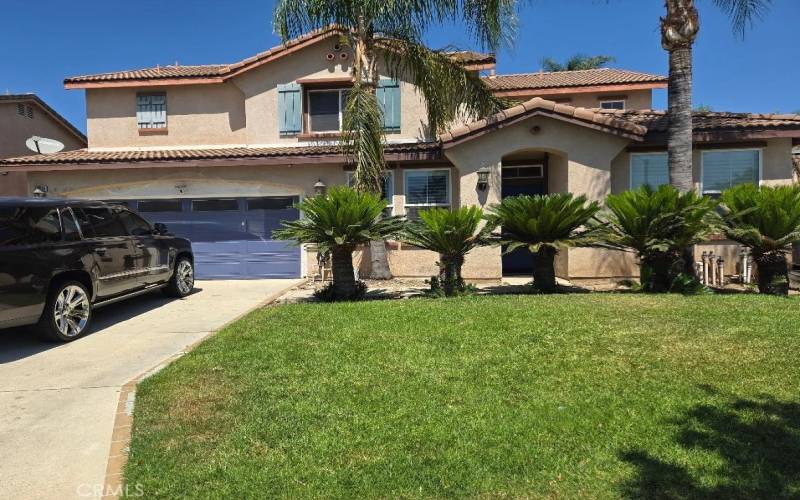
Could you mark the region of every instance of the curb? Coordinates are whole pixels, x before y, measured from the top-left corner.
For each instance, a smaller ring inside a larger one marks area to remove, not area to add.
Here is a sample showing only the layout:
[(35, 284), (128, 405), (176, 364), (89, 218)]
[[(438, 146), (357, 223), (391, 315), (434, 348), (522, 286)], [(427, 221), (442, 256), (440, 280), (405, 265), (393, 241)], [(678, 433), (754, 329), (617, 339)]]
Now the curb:
[(194, 349), (201, 343), (255, 310), (272, 305), (290, 291), (305, 284), (307, 280), (287, 287), (270, 295), (262, 302), (233, 318), (214, 331), (210, 332), (181, 351), (174, 354), (127, 382), (121, 386), (114, 421), (104, 481), (102, 498), (120, 498), (124, 490), (124, 468), (127, 463), (131, 436), (136, 389), (139, 383)]

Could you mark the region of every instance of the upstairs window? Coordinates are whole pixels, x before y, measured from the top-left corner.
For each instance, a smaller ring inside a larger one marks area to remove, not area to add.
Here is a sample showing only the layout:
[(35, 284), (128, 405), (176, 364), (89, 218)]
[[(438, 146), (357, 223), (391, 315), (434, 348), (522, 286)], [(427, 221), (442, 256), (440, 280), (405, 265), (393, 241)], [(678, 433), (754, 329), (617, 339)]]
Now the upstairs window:
[(654, 189), (663, 184), (669, 184), (667, 153), (637, 153), (630, 156), (630, 189), (636, 189), (644, 185), (648, 185)]
[(343, 114), (346, 105), (348, 89), (335, 89), (333, 90), (308, 90), (309, 120), (309, 130), (314, 133), (325, 132), (339, 132), (342, 130)]
[(758, 185), (760, 180), (761, 150), (756, 149), (748, 150), (733, 150), (703, 151), (702, 156), (702, 181), (703, 193), (712, 195), (719, 194), (724, 190), (739, 184), (749, 183)]
[(150, 94), (137, 94), (136, 101), (137, 108), (136, 112), (137, 120), (138, 129), (163, 129), (167, 127), (167, 115), (166, 94), (162, 93), (152, 93)]
[(626, 103), (624, 99), (610, 99), (606, 100), (600, 100), (600, 109), (617, 110), (622, 110), (626, 109)]

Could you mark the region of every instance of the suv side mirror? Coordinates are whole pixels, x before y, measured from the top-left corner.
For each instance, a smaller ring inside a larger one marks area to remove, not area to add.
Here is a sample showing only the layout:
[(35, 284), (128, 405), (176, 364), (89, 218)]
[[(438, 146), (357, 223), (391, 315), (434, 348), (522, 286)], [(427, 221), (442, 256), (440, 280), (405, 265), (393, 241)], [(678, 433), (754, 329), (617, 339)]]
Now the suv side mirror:
[(166, 225), (162, 223), (156, 223), (153, 225), (154, 233), (157, 235), (166, 235), (168, 234), (168, 230)]

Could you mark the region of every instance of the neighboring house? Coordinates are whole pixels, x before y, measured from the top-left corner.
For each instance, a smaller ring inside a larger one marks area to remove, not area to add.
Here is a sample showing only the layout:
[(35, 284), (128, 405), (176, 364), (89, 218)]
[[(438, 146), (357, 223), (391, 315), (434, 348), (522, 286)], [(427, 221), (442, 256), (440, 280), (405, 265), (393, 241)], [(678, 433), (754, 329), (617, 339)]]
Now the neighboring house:
[[(88, 147), (86, 137), (76, 128), (35, 94), (0, 94), (0, 159), (32, 154), (24, 143), (29, 137), (36, 136), (57, 140), (65, 144), (65, 150), (74, 150)], [(23, 195), (28, 192), (26, 176), (20, 172), (0, 170), (0, 196)]]
[[(351, 83), (349, 50), (339, 46), (336, 31), (315, 32), (235, 64), (207, 66), (170, 66), (68, 78), (66, 88), (86, 90), (89, 148), (46, 156), (16, 158), (0, 163), (0, 168), (28, 173), (28, 189), (47, 184), (52, 195), (122, 201), (151, 219), (167, 223), (177, 233), (194, 239), (199, 277), (267, 277), (308, 275), (316, 271), (315, 252), (270, 240), (280, 220), (299, 216), (292, 202), (315, 193), (315, 185), (347, 184), (351, 170), (337, 148), (343, 94)], [(440, 137), (431, 137), (426, 124), (425, 102), (405, 78), (390, 79), (384, 70), (379, 90), (387, 136), (386, 158), (389, 168), (384, 190), (394, 213), (412, 216), (425, 207), (487, 206), (515, 193), (573, 192), (597, 200), (630, 187), (667, 182), (665, 113), (650, 110), (652, 89), (666, 87), (666, 77), (613, 69), (494, 76), (494, 56), (462, 51), (452, 56), (474, 71), (489, 71), (486, 82), (498, 94), (520, 103), (500, 114), (455, 128)], [(695, 179), (698, 190), (712, 195), (737, 182), (776, 184), (791, 182), (793, 141), (800, 139), (800, 116), (699, 113), (695, 116)], [(558, 256), (558, 275), (575, 279), (604, 279), (638, 275), (632, 256), (602, 249), (573, 249)], [(465, 278), (498, 278), (504, 274), (530, 272), (531, 260), (501, 255), (500, 248), (482, 248), (469, 255), (464, 270)], [(435, 254), (390, 241), (390, 264), (396, 276), (430, 276), (436, 272)], [(731, 256), (737, 247), (715, 245), (718, 252)], [(488, 175), (488, 187), (479, 188), (479, 173)]]

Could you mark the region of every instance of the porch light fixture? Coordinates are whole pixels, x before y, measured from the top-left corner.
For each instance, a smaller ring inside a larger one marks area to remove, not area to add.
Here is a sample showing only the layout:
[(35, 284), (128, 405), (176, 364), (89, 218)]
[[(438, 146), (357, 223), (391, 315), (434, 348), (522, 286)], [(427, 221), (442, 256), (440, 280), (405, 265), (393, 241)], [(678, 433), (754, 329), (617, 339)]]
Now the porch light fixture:
[(320, 178), (314, 185), (314, 189), (315, 195), (320, 196), (325, 195), (327, 187), (325, 183), (324, 184)]
[(33, 191), (33, 196), (37, 198), (43, 198), (47, 196), (48, 189), (48, 185), (37, 185), (35, 189)]
[(481, 191), (485, 191), (489, 185), (489, 177), (491, 172), (489, 168), (483, 167), (476, 171), (478, 177), (477, 184), (477, 189)]

